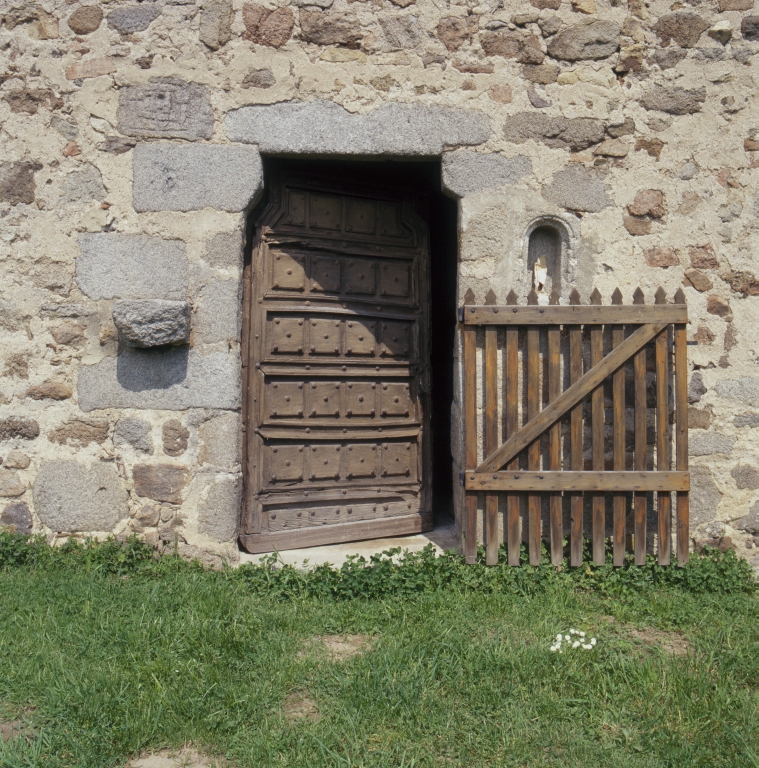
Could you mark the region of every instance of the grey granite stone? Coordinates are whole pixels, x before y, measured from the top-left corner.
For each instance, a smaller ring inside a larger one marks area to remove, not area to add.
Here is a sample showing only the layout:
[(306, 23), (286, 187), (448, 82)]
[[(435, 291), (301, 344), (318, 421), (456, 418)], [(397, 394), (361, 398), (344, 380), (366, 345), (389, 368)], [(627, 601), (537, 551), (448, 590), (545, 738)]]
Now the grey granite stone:
[(759, 427), (759, 413), (746, 412), (748, 413), (736, 415), (733, 422), (736, 427), (747, 427), (752, 428)]
[(185, 211), (198, 210), (208, 207), (231, 212), (240, 212), (256, 202), (263, 189), (263, 175), (261, 159), (256, 148), (224, 145), (187, 145), (164, 143), (138, 144), (133, 153), (133, 192), (134, 206), (137, 211)]
[(239, 231), (233, 232), (220, 232), (210, 236), (206, 242), (206, 251), (203, 258), (210, 266), (222, 268), (241, 268), (243, 263), (243, 233)]
[(716, 516), (718, 507), (723, 495), (719, 490), (714, 481), (710, 470), (706, 467), (695, 466), (691, 468), (690, 515), (690, 524), (692, 529), (713, 520)]
[(692, 114), (700, 111), (706, 98), (706, 88), (701, 88), (690, 90), (678, 87), (666, 86), (656, 86), (645, 93), (641, 101), (642, 106), (648, 110), (654, 110), (676, 115)]
[(554, 58), (567, 61), (575, 61), (607, 58), (619, 50), (620, 28), (616, 23), (606, 20), (589, 19), (566, 28), (554, 36), (548, 44), (548, 54)]
[(15, 497), (23, 495), (27, 489), (25, 484), (21, 479), (18, 473), (9, 469), (0, 468), (0, 497)]
[(88, 202), (92, 200), (103, 201), (107, 193), (102, 181), (100, 171), (94, 166), (88, 163), (74, 170), (65, 177), (62, 187), (63, 198), (65, 202)]
[(276, 84), (276, 79), (269, 68), (253, 69), (243, 78), (241, 85), (244, 88), (255, 88), (268, 89)]
[(737, 438), (710, 431), (700, 430), (692, 430), (689, 436), (689, 454), (692, 456), (704, 456), (718, 454), (730, 455)]
[(199, 350), (182, 347), (165, 347), (153, 349), (125, 349), (116, 357), (106, 358), (94, 365), (79, 368), (78, 387), (79, 406), (84, 412), (104, 408), (127, 408), (181, 410), (192, 408), (214, 408), (232, 410), (240, 408), (241, 388), (241, 363), (239, 354), (214, 352), (204, 356)]
[(682, 180), (690, 180), (694, 178), (697, 174), (699, 169), (697, 165), (693, 161), (689, 161), (682, 166), (678, 172), (678, 178)]
[(79, 132), (77, 124), (66, 120), (58, 115), (51, 116), (50, 126), (62, 136), (68, 140), (72, 140), (76, 138)]
[(379, 22), (387, 42), (391, 50), (415, 49), (424, 39), (424, 31), (421, 27), (416, 17), (407, 15), (393, 17), (380, 15)]
[(569, 210), (588, 212), (597, 212), (612, 204), (607, 194), (607, 187), (595, 172), (578, 165), (572, 165), (555, 173), (550, 184), (543, 187), (543, 196), (548, 200)]
[(238, 469), (241, 462), (241, 454), (242, 438), (241, 419), (239, 413), (228, 413), (205, 421), (199, 428), (200, 447), (198, 460), (200, 464), (209, 464), (221, 469), (232, 470)]
[(225, 281), (215, 281), (201, 289), (195, 304), (194, 333), (194, 343), (234, 342), (239, 340), (240, 336), (241, 310), (241, 283), (235, 279)]
[(114, 446), (118, 447), (126, 444), (130, 445), (140, 452), (148, 454), (153, 454), (154, 450), (154, 446), (151, 434), (151, 425), (145, 420), (135, 417), (128, 417), (120, 419), (115, 428), (113, 439)]
[(689, 404), (694, 404), (699, 402), (704, 394), (706, 394), (707, 389), (703, 381), (703, 375), (699, 372), (694, 372), (689, 383), (688, 398)]
[(153, 236), (110, 233), (81, 234), (79, 239), (80, 253), (76, 265), (76, 280), (81, 291), (91, 299), (161, 299), (182, 300), (186, 298), (188, 279), (188, 266), (185, 244), (179, 240), (165, 240)]
[(146, 348), (170, 344), (174, 345), (188, 343), (190, 336), (190, 305), (186, 302), (155, 299), (149, 300), (120, 301), (115, 303), (112, 310), (112, 315), (122, 343), (129, 346)]
[(90, 468), (76, 460), (56, 460), (43, 463), (38, 473), (33, 490), (35, 510), (43, 523), (55, 532), (111, 531), (118, 522), (128, 516), (127, 495), (112, 463), (94, 462)]
[(74, 318), (91, 316), (97, 313), (97, 310), (80, 304), (66, 303), (60, 304), (44, 304), (40, 309), (40, 315), (44, 317), (53, 318)]
[(533, 112), (510, 115), (504, 122), (504, 136), (506, 140), (515, 143), (522, 143), (530, 139), (543, 143), (552, 148), (565, 148), (574, 151), (583, 150), (604, 140), (604, 126), (601, 121), (591, 118), (566, 118), (562, 116), (554, 116)]
[(454, 197), (458, 197), (486, 190), (496, 189), (503, 186), (514, 184), (533, 170), (530, 158), (523, 156), (516, 156), (512, 158), (506, 158), (499, 154), (486, 154), (468, 150), (459, 150), (442, 156), (442, 183), (443, 191)]
[(744, 464), (735, 466), (730, 473), (736, 482), (736, 486), (740, 489), (747, 489), (754, 490), (759, 489), (759, 467), (749, 464)]
[(748, 514), (738, 519), (731, 522), (731, 526), (737, 530), (741, 530), (754, 535), (759, 534), (759, 501), (756, 501), (749, 511)]
[(490, 121), (486, 115), (478, 111), (423, 105), (385, 104), (367, 115), (352, 114), (339, 105), (328, 101), (294, 102), (248, 106), (230, 112), (225, 120), (229, 140), (258, 144), (260, 151), (269, 153), (304, 154), (438, 156), (447, 147), (482, 144), (490, 138)]
[(232, 541), (237, 537), (242, 493), (242, 481), (240, 476), (232, 475), (212, 475), (208, 476), (204, 474), (201, 479), (207, 486), (201, 490), (201, 499), (198, 504), (198, 529), (200, 533), (207, 535), (218, 542)]
[(716, 393), (722, 397), (737, 400), (751, 406), (759, 406), (759, 377), (742, 377), (735, 380), (726, 380), (718, 382), (715, 386)]
[(232, 35), (231, 27), (234, 19), (234, 12), (231, 0), (204, 0), (200, 17), (199, 37), (201, 41), (212, 50), (217, 50), (228, 42)]
[(107, 19), (108, 25), (117, 31), (121, 34), (128, 34), (143, 31), (156, 19), (161, 15), (161, 6), (156, 3), (142, 3), (144, 4), (122, 7), (117, 9), (108, 14)]
[(17, 502), (7, 505), (0, 516), (0, 527), (6, 526), (13, 528), (16, 533), (25, 534), (31, 533), (32, 527), (32, 518), (27, 504), (23, 502)]
[(208, 90), (205, 86), (195, 83), (189, 83), (177, 78), (155, 78), (147, 85), (126, 87), (119, 90), (119, 105), (117, 113), (118, 128), (121, 133), (130, 136), (156, 138), (210, 139), (213, 131), (213, 117)]

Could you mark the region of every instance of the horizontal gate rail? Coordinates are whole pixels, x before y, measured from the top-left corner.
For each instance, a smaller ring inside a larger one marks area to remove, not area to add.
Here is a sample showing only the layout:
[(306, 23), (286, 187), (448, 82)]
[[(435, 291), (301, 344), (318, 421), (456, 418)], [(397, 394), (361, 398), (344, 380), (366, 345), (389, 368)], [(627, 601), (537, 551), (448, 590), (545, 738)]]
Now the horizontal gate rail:
[[(628, 512), (631, 520), (635, 564), (644, 565), (647, 551), (647, 515), (654, 493), (658, 515), (656, 538), (658, 564), (669, 565), (671, 542), (671, 493), (676, 493), (676, 547), (678, 564), (687, 562), (689, 545), (689, 495), (687, 401), (687, 305), (681, 288), (670, 305), (662, 288), (657, 289), (654, 305), (647, 305), (639, 287), (631, 305), (624, 305), (619, 288), (613, 293), (611, 306), (602, 306), (600, 292), (593, 290), (590, 305), (582, 305), (575, 289), (564, 306), (554, 290), (546, 306), (533, 289), (523, 307), (512, 290), (502, 306), (491, 289), (484, 305), (476, 305), (470, 290), (458, 312), (463, 339), (465, 471), (461, 474), (465, 492), (464, 550), (468, 562), (476, 562), (478, 509), (483, 508), (487, 564), (497, 563), (502, 529), (506, 539), (509, 565), (519, 565), (521, 539), (527, 539), (530, 564), (540, 564), (543, 510), (547, 510), (552, 564), (563, 563), (564, 511), (568, 510), (569, 565), (582, 565), (585, 495), (588, 499), (594, 563), (605, 563), (607, 496), (612, 500), (613, 565), (623, 565), (628, 550)], [(480, 364), (477, 357), (478, 325), (483, 327), (484, 347)], [(478, 412), (482, 419), (482, 458), (478, 460)], [(647, 440), (649, 422), (655, 423), (655, 446)], [(630, 377), (634, 396), (626, 401), (626, 380)], [(672, 467), (672, 422), (675, 426), (675, 461)], [(628, 445), (628, 410), (633, 440)], [(482, 390), (482, 405), (478, 407), (478, 380)], [(674, 412), (670, 414), (670, 391), (674, 396)], [(583, 371), (583, 358), (591, 364)]]

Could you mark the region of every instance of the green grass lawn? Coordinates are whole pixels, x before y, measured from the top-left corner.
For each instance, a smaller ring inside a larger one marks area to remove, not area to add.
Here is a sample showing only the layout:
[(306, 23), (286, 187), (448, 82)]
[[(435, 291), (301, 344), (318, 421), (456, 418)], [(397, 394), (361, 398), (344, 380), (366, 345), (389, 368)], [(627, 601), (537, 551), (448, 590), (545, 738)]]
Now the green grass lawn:
[[(246, 580), (181, 565), (120, 576), (82, 567), (48, 563), (0, 570), (0, 720), (23, 719), (28, 736), (0, 743), (0, 767), (117, 767), (144, 750), (192, 743), (209, 754), (224, 755), (235, 768), (273, 766), (453, 766), (758, 767), (757, 684), (759, 677), (759, 603), (753, 594), (698, 594), (670, 587), (615, 594), (551, 584), (533, 594), (484, 593), (447, 586), (441, 590), (368, 599), (291, 598), (255, 593)], [(314, 637), (360, 633), (372, 637), (364, 652), (336, 662)], [(559, 654), (548, 651), (554, 636), (572, 627), (598, 637), (596, 650)], [(288, 704), (299, 699), (312, 709), (310, 717), (288, 718)]]

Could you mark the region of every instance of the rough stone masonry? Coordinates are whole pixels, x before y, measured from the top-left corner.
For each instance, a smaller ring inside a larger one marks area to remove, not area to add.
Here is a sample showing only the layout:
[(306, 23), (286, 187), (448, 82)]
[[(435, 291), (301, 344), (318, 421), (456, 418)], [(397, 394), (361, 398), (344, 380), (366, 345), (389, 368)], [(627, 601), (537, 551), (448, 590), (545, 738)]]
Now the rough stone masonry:
[[(563, 293), (576, 286), (585, 300), (596, 286), (607, 300), (618, 285), (628, 300), (639, 285), (650, 303), (659, 284), (671, 295), (683, 284), (690, 310), (692, 509), (693, 538), (729, 539), (759, 568), (759, 341), (759, 266), (759, 11), (752, 0), (610, 0), (449, 0), (280, 0), (34, 1), (3, 0), (0, 6), (0, 492), (0, 524), (57, 537), (138, 533), (151, 542), (177, 542), (186, 554), (234, 561), (241, 490), (241, 268), (246, 215), (262, 193), (261, 154), (442, 158), (444, 192), (459, 199), (459, 295), (471, 287), (480, 302), (492, 286), (501, 299), (513, 286), (523, 297), (529, 287), (525, 237), (541, 221), (552, 221), (564, 233)], [(453, 434), (453, 456), (461, 456), (461, 434)]]

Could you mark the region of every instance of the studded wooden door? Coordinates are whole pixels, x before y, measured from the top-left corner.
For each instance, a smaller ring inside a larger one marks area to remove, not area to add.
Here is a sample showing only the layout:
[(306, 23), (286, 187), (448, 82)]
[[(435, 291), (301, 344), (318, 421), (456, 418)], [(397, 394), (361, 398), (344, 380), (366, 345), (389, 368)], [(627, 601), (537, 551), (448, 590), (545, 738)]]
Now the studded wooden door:
[(427, 229), (402, 190), (319, 180), (312, 176), (281, 172), (271, 180), (269, 202), (258, 224), (247, 293), (246, 488), (241, 544), (250, 552), (262, 552), (420, 532), (433, 526), (430, 508), (429, 363)]

